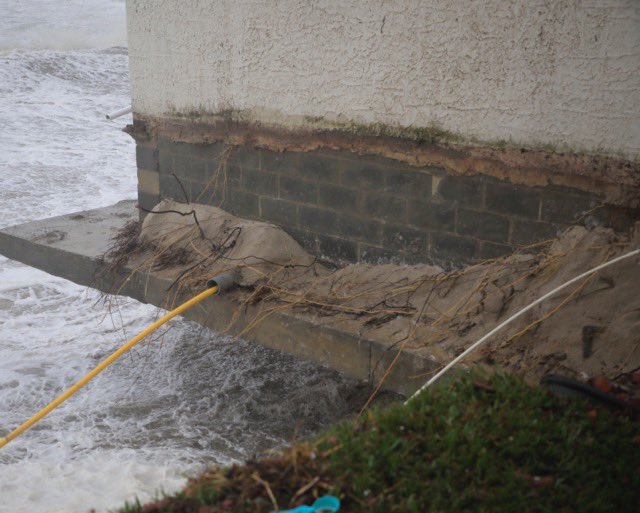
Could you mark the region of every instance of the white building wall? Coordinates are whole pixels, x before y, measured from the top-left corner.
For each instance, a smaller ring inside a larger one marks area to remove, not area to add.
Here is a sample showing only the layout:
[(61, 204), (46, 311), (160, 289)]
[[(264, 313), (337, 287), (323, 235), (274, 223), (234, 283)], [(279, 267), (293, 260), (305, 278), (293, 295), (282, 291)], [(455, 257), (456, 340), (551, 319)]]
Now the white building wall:
[(213, 112), (230, 109), (247, 111), (253, 120), (290, 126), (305, 123), (305, 116), (321, 117), (328, 121), (348, 121), (418, 127), (436, 126), (479, 141), (508, 140), (518, 144), (566, 146), (576, 150), (611, 152), (634, 158), (640, 157), (640, 0), (280, 0), (127, 0), (129, 47), (134, 113), (157, 117), (194, 110)]

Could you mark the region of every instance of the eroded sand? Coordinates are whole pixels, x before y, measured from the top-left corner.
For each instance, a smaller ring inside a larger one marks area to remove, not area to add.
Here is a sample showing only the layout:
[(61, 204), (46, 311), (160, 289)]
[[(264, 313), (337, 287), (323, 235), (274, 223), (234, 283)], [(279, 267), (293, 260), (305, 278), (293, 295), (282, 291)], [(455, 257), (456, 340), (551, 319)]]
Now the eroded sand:
[[(178, 286), (198, 289), (209, 276), (233, 271), (241, 287), (227, 296), (239, 304), (257, 305), (256, 322), (271, 312), (286, 312), (384, 343), (392, 352), (401, 349), (418, 351), (444, 364), (498, 324), (551, 289), (581, 273), (640, 245), (638, 234), (632, 241), (603, 228), (572, 227), (548, 245), (522, 250), (504, 258), (484, 262), (450, 273), (432, 265), (354, 264), (336, 270), (318, 262), (281, 229), (270, 224), (240, 219), (217, 208), (165, 200), (146, 218), (127, 265), (138, 270), (156, 269), (176, 279)], [(583, 377), (602, 374), (613, 377), (640, 367), (640, 259), (631, 257), (563, 291), (526, 314), (497, 335), (468, 360), (507, 367), (534, 381), (550, 372)], [(260, 325), (249, 321), (252, 330)]]

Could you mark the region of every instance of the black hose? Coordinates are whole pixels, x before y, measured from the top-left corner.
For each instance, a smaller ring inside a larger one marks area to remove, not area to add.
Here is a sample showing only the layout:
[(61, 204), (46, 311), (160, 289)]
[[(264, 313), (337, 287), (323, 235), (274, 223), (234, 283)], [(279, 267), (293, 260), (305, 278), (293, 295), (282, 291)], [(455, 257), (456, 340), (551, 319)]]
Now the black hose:
[(640, 414), (640, 406), (621, 399), (615, 396), (590, 385), (568, 377), (550, 374), (542, 378), (541, 385), (549, 387), (550, 391), (557, 395), (561, 396), (580, 397), (592, 403), (597, 402), (612, 409), (623, 410), (629, 410), (635, 414)]

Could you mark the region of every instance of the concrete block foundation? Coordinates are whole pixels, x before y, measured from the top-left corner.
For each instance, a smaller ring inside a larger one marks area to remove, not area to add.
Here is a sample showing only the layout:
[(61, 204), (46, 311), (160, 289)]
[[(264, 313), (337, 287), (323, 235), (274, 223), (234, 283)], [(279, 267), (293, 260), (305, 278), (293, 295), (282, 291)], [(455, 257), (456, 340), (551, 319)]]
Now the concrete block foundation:
[[(163, 198), (214, 205), (239, 216), (273, 223), (282, 227), (310, 252), (334, 262), (364, 262), (436, 263), (447, 266), (455, 266), (508, 254), (518, 247), (547, 240), (571, 224), (610, 226), (620, 232), (628, 232), (639, 216), (637, 187), (626, 187), (630, 201), (610, 202), (612, 188), (623, 186), (576, 176), (556, 183), (541, 172), (537, 185), (523, 184), (520, 169), (515, 166), (491, 173), (459, 174), (452, 172), (457, 163), (449, 159), (449, 165), (417, 165), (411, 162), (411, 152), (405, 153), (402, 160), (349, 149), (305, 148), (281, 148), (277, 151), (265, 145), (245, 140), (240, 143), (221, 137), (211, 142), (206, 130), (191, 121), (177, 122), (181, 133), (156, 131), (151, 137), (136, 137), (139, 184), (139, 203), (143, 215)], [(473, 164), (482, 171), (489, 167), (487, 160)]]

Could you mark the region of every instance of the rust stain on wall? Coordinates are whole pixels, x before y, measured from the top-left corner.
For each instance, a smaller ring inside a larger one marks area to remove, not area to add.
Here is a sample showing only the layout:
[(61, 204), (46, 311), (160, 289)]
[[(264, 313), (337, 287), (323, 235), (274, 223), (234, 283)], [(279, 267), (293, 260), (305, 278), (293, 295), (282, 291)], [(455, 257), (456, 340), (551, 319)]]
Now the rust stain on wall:
[(360, 155), (373, 155), (403, 162), (416, 167), (439, 166), (452, 174), (470, 176), (480, 174), (522, 185), (543, 187), (548, 185), (563, 186), (601, 195), (606, 203), (634, 208), (640, 207), (640, 163), (614, 157), (550, 152), (523, 148), (495, 148), (447, 143), (424, 143), (392, 137), (361, 135), (334, 130), (316, 131), (301, 129), (293, 130), (250, 123), (216, 119), (212, 120), (199, 120), (180, 118), (152, 118), (136, 115), (133, 124), (124, 129), (138, 142), (154, 144), (158, 138), (196, 144), (209, 144), (220, 142), (233, 146), (245, 145), (280, 152), (286, 151), (307, 152), (325, 149), (351, 152)]

